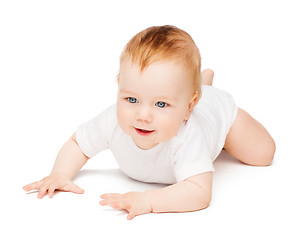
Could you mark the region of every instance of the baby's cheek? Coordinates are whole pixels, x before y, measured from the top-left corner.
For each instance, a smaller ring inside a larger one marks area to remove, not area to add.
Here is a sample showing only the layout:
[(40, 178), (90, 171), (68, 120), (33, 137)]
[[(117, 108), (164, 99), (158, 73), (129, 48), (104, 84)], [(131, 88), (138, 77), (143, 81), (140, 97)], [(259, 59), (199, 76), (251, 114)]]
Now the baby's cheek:
[(125, 131), (127, 130), (127, 126), (129, 126), (130, 122), (129, 124), (130, 119), (130, 115), (128, 111), (124, 109), (125, 110), (121, 109), (117, 109), (117, 119), (119, 124), (121, 128)]
[(176, 135), (178, 131), (181, 124), (178, 122), (170, 120), (172, 119), (168, 119), (164, 121), (163, 121), (161, 126), (162, 126), (161, 134), (162, 134), (163, 141), (166, 141), (170, 139)]

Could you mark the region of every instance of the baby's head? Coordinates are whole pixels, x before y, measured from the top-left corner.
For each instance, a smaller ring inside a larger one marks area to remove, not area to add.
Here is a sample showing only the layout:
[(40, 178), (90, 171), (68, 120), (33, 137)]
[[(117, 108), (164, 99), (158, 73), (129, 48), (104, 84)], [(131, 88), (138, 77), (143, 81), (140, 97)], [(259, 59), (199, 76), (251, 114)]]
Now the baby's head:
[(149, 149), (161, 142), (167, 141), (176, 135), (182, 123), (187, 121), (193, 108), (199, 100), (201, 94), (200, 79), (201, 60), (199, 51), (189, 34), (184, 31), (173, 26), (157, 26), (148, 28), (137, 34), (128, 42), (121, 55), (120, 60), (120, 70), (118, 76), (117, 116), (119, 124), (125, 133), (131, 136), (137, 146), (143, 149)]

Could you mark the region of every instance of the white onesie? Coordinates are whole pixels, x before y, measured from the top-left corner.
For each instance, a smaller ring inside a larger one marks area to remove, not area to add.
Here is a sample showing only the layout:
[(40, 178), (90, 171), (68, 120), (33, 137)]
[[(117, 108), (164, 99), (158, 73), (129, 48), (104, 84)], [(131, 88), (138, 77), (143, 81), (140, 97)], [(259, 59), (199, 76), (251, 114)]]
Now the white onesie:
[(231, 95), (224, 91), (207, 85), (202, 85), (202, 96), (192, 112), (188, 121), (182, 124), (176, 136), (166, 142), (160, 143), (151, 149), (147, 150), (143, 150), (136, 146), (131, 137), (125, 134), (118, 124), (116, 112), (116, 105), (111, 106), (94, 118), (83, 124), (77, 129), (76, 136), (77, 141), (81, 149), (86, 156), (92, 157), (103, 150), (107, 149), (111, 150), (120, 168), (125, 174), (134, 179), (145, 182), (151, 182), (167, 184), (173, 184), (183, 180), (194, 175), (210, 171), (214, 171), (213, 162), (220, 153), (224, 145), (226, 137), (235, 119), (238, 109)]

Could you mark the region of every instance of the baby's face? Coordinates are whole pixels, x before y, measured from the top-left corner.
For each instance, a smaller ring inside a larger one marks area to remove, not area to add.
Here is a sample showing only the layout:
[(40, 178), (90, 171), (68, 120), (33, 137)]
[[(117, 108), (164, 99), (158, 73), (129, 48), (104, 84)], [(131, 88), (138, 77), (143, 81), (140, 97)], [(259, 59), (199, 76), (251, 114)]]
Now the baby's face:
[(166, 141), (175, 136), (184, 120), (188, 119), (194, 105), (194, 101), (197, 96), (193, 94), (191, 82), (188, 75), (180, 65), (170, 61), (162, 61), (153, 63), (141, 74), (138, 65), (133, 64), (129, 61), (121, 62), (117, 101), (117, 116), (119, 124), (123, 131), (130, 136), (138, 147), (142, 149), (149, 149), (157, 145), (158, 143)]

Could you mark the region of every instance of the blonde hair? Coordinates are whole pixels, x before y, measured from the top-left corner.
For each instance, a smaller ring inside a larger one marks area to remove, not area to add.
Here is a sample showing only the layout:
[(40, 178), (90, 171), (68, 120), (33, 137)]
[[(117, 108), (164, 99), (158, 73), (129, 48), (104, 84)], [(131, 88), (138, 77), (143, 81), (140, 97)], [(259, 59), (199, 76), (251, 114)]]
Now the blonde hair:
[[(134, 63), (138, 64), (141, 72), (148, 67), (148, 66), (156, 61), (163, 60), (179, 60), (183, 66), (191, 75), (193, 82), (194, 93), (198, 93), (198, 100), (201, 95), (201, 89), (200, 85), (201, 79), (201, 59), (199, 51), (192, 38), (188, 33), (172, 25), (165, 25), (163, 26), (156, 26), (150, 27), (140, 32), (130, 39), (120, 56), (120, 64), (126, 60), (130, 60)], [(120, 71), (117, 76), (118, 82), (119, 80)]]

